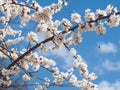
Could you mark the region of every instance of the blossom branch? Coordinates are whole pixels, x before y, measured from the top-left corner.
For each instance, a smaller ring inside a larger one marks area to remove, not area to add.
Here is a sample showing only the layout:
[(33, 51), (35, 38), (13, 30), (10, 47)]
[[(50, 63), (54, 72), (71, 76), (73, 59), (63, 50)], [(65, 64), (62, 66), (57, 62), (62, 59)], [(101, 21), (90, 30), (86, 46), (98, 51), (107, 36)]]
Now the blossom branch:
[[(37, 44), (31, 48), (22, 55), (19, 56), (15, 61), (10, 64), (7, 68), (8, 69), (12, 66), (13, 66), (21, 59), (32, 51), (37, 48), (43, 43), (45, 43), (53, 39), (55, 37), (53, 36), (49, 38), (48, 38), (45, 40), (44, 40), (41, 42)], [(113, 14), (110, 14), (110, 15), (99, 18), (97, 18), (97, 19), (93, 21), (93, 20), (86, 23), (91, 23), (96, 22), (100, 20), (102, 20), (106, 18), (108, 18)], [(69, 31), (73, 31), (74, 29), (78, 28), (79, 25), (77, 23), (77, 25), (69, 29)], [(69, 32), (66, 31), (63, 31), (61, 32), (60, 33), (64, 34)], [(120, 12), (119, 12), (115, 14), (120, 14)]]

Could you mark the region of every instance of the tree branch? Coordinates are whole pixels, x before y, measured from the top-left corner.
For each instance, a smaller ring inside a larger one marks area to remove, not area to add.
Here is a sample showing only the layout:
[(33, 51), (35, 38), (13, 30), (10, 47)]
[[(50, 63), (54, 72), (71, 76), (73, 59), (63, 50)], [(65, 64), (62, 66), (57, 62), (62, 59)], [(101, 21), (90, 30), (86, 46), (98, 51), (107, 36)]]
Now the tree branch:
[[(53, 36), (49, 38), (47, 38), (47, 39), (42, 41), (31, 48), (23, 54), (21, 55), (6, 68), (8, 69), (12, 66), (14, 66), (17, 62), (21, 61), (19, 60), (21, 59), (32, 51), (37, 48), (43, 43), (45, 43), (53, 39), (55, 37)], [(92, 20), (86, 23), (91, 23), (96, 22), (100, 20), (102, 20), (108, 18), (112, 15), (113, 15), (113, 13), (111, 14), (110, 15), (99, 18), (98, 18), (95, 20), (94, 21)], [(78, 28), (79, 25), (77, 23), (77, 25), (71, 28), (70, 28), (68, 32), (71, 31), (75, 30), (74, 29)], [(61, 31), (63, 32), (59, 32), (63, 34), (67, 33), (67, 31)], [(120, 14), (120, 12), (118, 12), (114, 14), (116, 14), (116, 15)]]

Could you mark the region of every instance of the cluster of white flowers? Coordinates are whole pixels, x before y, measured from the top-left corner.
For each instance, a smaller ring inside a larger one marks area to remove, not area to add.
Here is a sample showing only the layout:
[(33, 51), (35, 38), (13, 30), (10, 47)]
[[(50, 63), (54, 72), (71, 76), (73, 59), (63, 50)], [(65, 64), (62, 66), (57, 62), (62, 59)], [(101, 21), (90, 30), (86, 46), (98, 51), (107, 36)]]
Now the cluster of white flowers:
[(60, 47), (63, 43), (65, 36), (64, 34), (60, 33), (59, 33), (55, 35), (54, 38), (55, 43)]
[(48, 48), (45, 44), (42, 43), (40, 48), (40, 52), (44, 53), (45, 52), (49, 49)]
[(12, 45), (14, 45), (18, 43), (24, 39), (24, 37), (19, 37), (15, 39), (9, 39), (5, 42), (7, 46)]
[(10, 35), (15, 36), (17, 34), (20, 36), (22, 32), (21, 30), (14, 30), (9, 26), (7, 26), (4, 30), (5, 35)]
[(21, 60), (21, 62), (20, 60), (18, 64), (23, 68), (26, 70), (30, 69), (29, 68), (28, 62), (25, 60)]
[(87, 67), (87, 64), (84, 63), (82, 57), (78, 55), (76, 59), (74, 61), (74, 66), (79, 69), (80, 74), (86, 78), (86, 79), (93, 80), (97, 78), (97, 76), (93, 73), (89, 74)]
[(46, 58), (47, 57), (39, 56), (37, 52), (33, 52), (35, 53), (32, 53), (25, 57), (23, 60), (19, 61), (19, 65), (26, 70), (28, 70), (30, 65), (31, 66), (32, 66), (33, 71), (38, 71), (41, 65), (45, 65), (47, 69), (49, 66), (55, 66), (56, 64), (56, 62), (54, 60)]
[(1, 71), (2, 75), (5, 76), (13, 74), (18, 74), (20, 72), (19, 67), (15, 66), (13, 66), (9, 69), (7, 69), (3, 68)]
[(98, 16), (99, 17), (107, 16), (107, 15), (106, 11), (98, 9), (97, 11), (96, 9), (96, 13)]
[(38, 33), (42, 31), (46, 31), (48, 27), (48, 25), (44, 23), (39, 23), (36, 29), (37, 33)]
[(77, 87), (82, 87), (86, 90), (98, 90), (98, 89), (97, 85), (94, 84), (90, 82), (86, 79), (78, 80), (76, 76), (74, 75), (72, 75), (69, 80), (70, 83)]
[(44, 81), (45, 79), (44, 86), (48, 87), (50, 84), (50, 79), (46, 77), (45, 77)]
[(110, 16), (108, 22), (107, 23), (110, 27), (117, 26), (119, 25), (120, 21), (120, 15), (119, 15), (114, 14)]
[(73, 22), (80, 23), (81, 21), (81, 16), (77, 13), (72, 13), (71, 15), (71, 19)]
[(101, 23), (97, 25), (96, 28), (96, 32), (99, 34), (104, 34), (106, 32), (106, 28), (105, 28), (103, 23)]
[(68, 19), (64, 18), (63, 18), (61, 22), (61, 23), (63, 26), (64, 27), (70, 28), (71, 24), (72, 25), (70, 21)]
[(38, 83), (36, 83), (37, 88), (34, 89), (37, 90), (45, 90), (45, 88), (43, 87), (44, 86)]
[(32, 19), (38, 22), (50, 22), (51, 20), (51, 14), (50, 16), (47, 12), (43, 11), (41, 12), (36, 12), (36, 13), (32, 15)]
[[(26, 71), (32, 70), (36, 73), (42, 66), (43, 68), (53, 73), (52, 74), (54, 79), (53, 82), (54, 85), (58, 85), (62, 84), (65, 80), (69, 81), (71, 84), (77, 87), (81, 87), (85, 90), (98, 90), (96, 85), (90, 82), (90, 80), (94, 80), (98, 77), (93, 73), (89, 73), (88, 69), (86, 64), (81, 56), (77, 55), (77, 51), (73, 48), (69, 49), (69, 45), (81, 43), (82, 41), (82, 35), (81, 37), (82, 32), (91, 31), (95, 31), (99, 34), (103, 34), (107, 31), (104, 25), (105, 24), (109, 25), (110, 27), (117, 26), (120, 24), (120, 16), (116, 7), (111, 6), (113, 5), (108, 5), (106, 9), (104, 10), (99, 9), (94, 12), (93, 12), (89, 9), (88, 8), (85, 12), (85, 17), (84, 17), (86, 21), (84, 23), (81, 19), (81, 15), (76, 12), (72, 13), (71, 16), (71, 20), (77, 24), (75, 27), (69, 28), (73, 25), (72, 24), (67, 18), (63, 18), (60, 22), (59, 20), (53, 21), (52, 18), (54, 13), (56, 13), (61, 10), (61, 9), (63, 5), (67, 5), (67, 0), (58, 0), (58, 3), (56, 4), (53, 3), (52, 5), (44, 7), (41, 6), (34, 0), (31, 2), (28, 0), (26, 0), (26, 3), (20, 3), (15, 0), (0, 0), (0, 11), (5, 15), (1, 16), (0, 15), (0, 20), (1, 24), (3, 24), (4, 28), (0, 30), (0, 45), (2, 45), (0, 48), (0, 57), (7, 57), (13, 60), (12, 62), (13, 64), (16, 59), (19, 61), (15, 63), (17, 66), (14, 65), (6, 68), (2, 68), (0, 72), (2, 76), (0, 78), (0, 86), (10, 86), (12, 81), (11, 82), (10, 76), (16, 74), (20, 73), (20, 67), (24, 72), (25, 70), (25, 74), (22, 76), (23, 80), (27, 81), (31, 80), (31, 75)], [(60, 72), (58, 67), (56, 67), (56, 62), (53, 60), (46, 57), (40, 55), (35, 49), (38, 47), (40, 48), (40, 53), (42, 52), (46, 52), (46, 51), (60, 48), (62, 45), (66, 45), (67, 49), (69, 50), (69, 54), (75, 58), (74, 63), (73, 61), (74, 68), (78, 68), (80, 75), (84, 77), (83, 78), (82, 80), (78, 80), (77, 76), (73, 73), (75, 69), (71, 68), (66, 72)], [(15, 18), (15, 17), (19, 16), (21, 20), (21, 25), (24, 26), (31, 20), (35, 20), (38, 24), (36, 28), (36, 32), (30, 31), (27, 35), (28, 40), (31, 45), (31, 42), (36, 42), (34, 47), (32, 49), (28, 47), (27, 49), (24, 49), (19, 52), (18, 51), (15, 47), (13, 49), (12, 45), (14, 45), (18, 43), (24, 39), (25, 38), (21, 36), (22, 31), (20, 30), (13, 30), (9, 23), (11, 19)], [(42, 81), (44, 81), (43, 85), (38, 83), (36, 83), (37, 88), (34, 89), (36, 90), (46, 90), (48, 89), (46, 88), (50, 86), (51, 80), (47, 77)], [(45, 33), (45, 41), (39, 43), (38, 40), (39, 36), (38, 36), (41, 31)], [(47, 40), (53, 42), (49, 42), (53, 44), (49, 44), (48, 45)], [(18, 60), (21, 55), (23, 55), (23, 57)], [(13, 35), (15, 39), (12, 38)], [(51, 36), (51, 40), (49, 40), (50, 38)], [(4, 47), (6, 48), (2, 48), (2, 46)], [(6, 55), (3, 54), (6, 53)]]
[[(52, 4), (51, 6), (47, 6), (43, 8), (40, 8), (38, 12), (37, 12), (32, 15), (32, 19), (38, 22), (43, 22), (41, 21), (48, 23), (46, 22), (50, 22), (52, 18), (52, 15), (57, 12), (61, 10), (63, 3), (63, 1), (61, 0), (59, 0), (57, 4)], [(39, 4), (37, 4), (34, 2), (33, 6), (38, 7), (36, 8), (40, 7)]]
[(80, 33), (79, 32), (75, 33), (77, 32), (73, 32), (72, 35), (72, 40), (74, 44), (78, 44), (78, 43), (82, 42), (82, 38)]
[(52, 68), (53, 76), (55, 78), (54, 82), (57, 86), (58, 85), (62, 84), (63, 80), (68, 79), (68, 77), (70, 77), (73, 73), (74, 69), (73, 71), (73, 68), (70, 69), (66, 72), (60, 72), (58, 68), (56, 67), (54, 68)]
[(3, 79), (0, 79), (0, 86), (4, 85), (5, 86), (10, 86), (12, 82), (9, 76), (7, 76)]
[(64, 43), (66, 43), (64, 44), (68, 46), (72, 45), (73, 41), (71, 36), (69, 39), (68, 37), (67, 41), (66, 39)]
[(94, 12), (91, 12), (90, 8), (89, 10), (88, 8), (85, 12), (85, 17), (86, 21), (95, 20), (96, 18), (96, 16)]
[(113, 6), (111, 5), (113, 4), (109, 4), (105, 10), (108, 14), (112, 13), (113, 12), (118, 12), (117, 8)]
[(23, 31), (19, 30), (14, 30), (9, 26), (8, 26), (4, 29), (0, 29), (0, 40), (2, 40), (8, 35), (15, 36), (17, 33), (20, 37), (21, 36), (21, 32)]
[(29, 31), (27, 38), (28, 36), (28, 41), (31, 42), (37, 42), (38, 41), (38, 37), (36, 33), (31, 31), (30, 33)]
[(32, 0), (32, 5), (31, 5), (35, 10), (40, 11), (42, 10), (42, 6), (38, 5), (40, 4), (34, 0)]

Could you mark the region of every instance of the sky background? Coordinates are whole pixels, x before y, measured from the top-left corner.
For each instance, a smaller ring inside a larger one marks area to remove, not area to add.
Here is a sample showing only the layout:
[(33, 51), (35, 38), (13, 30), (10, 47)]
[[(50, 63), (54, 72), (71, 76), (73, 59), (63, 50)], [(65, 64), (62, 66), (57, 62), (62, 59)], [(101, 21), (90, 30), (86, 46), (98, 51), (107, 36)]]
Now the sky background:
[[(98, 78), (94, 81), (93, 82), (99, 85), (99, 90), (120, 90), (120, 24), (118, 27), (110, 28), (107, 26), (106, 25), (107, 31), (105, 35), (99, 35), (95, 33), (97, 32), (86, 32), (82, 34), (83, 40), (83, 42), (78, 45), (77, 45), (71, 47), (75, 47), (77, 49), (77, 53), (80, 54), (88, 65), (88, 69), (91, 73), (92, 71), (95, 72), (98, 76)], [(54, 15), (53, 18), (53, 20), (61, 20), (63, 17), (66, 18), (70, 19), (71, 13), (75, 11), (81, 14), (81, 17), (84, 18), (85, 12), (85, 10), (89, 8), (90, 8), (92, 12), (93, 10), (95, 13), (96, 9), (102, 9), (104, 10), (108, 4), (111, 4), (116, 7), (120, 10), (120, 0), (68, 0), (68, 7), (64, 6), (62, 10)], [(57, 64), (59, 68), (64, 71), (72, 66), (72, 64), (73, 58), (69, 55), (67, 50), (63, 47), (59, 50), (60, 51), (56, 50), (52, 52), (48, 52), (45, 54), (43, 54), (43, 55), (51, 58), (56, 60)], [(35, 31), (36, 23), (31, 22), (26, 26), (24, 28), (23, 35), (25, 35), (31, 30)], [(53, 2), (57, 3), (57, 0), (35, 0), (38, 1), (41, 6), (44, 6), (52, 4)], [(52, 87), (54, 88), (49, 88), (49, 90), (80, 90), (82, 89), (71, 87), (61, 87)], [(18, 24), (19, 20), (17, 17), (14, 23), (11, 21), (11, 26), (12, 24), (14, 28), (16, 28), (15, 23), (16, 21)], [(49, 73), (46, 73), (41, 75), (42, 77), (45, 76), (49, 76)], [(23, 48), (22, 44), (19, 48)], [(41, 39), (42, 35), (41, 37), (38, 39)], [(21, 0), (17, 0), (20, 1), (22, 1)], [(100, 47), (100, 48), (97, 47), (101, 46)], [(78, 74), (78, 72), (75, 73)]]

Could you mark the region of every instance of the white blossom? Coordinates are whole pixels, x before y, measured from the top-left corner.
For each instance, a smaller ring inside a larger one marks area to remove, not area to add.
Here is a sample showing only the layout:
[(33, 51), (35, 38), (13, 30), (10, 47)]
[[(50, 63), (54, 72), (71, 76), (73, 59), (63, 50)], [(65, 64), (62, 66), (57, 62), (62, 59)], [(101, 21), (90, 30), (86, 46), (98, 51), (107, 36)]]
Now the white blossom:
[(74, 75), (73, 74), (70, 78), (69, 82), (73, 84), (74, 85), (75, 85), (77, 81), (77, 77)]
[(120, 21), (120, 15), (113, 14), (112, 16), (111, 14), (107, 23), (110, 27), (117, 26), (119, 25)]
[(23, 80), (27, 81), (30, 80), (30, 76), (29, 76), (26, 74), (25, 74), (22, 76)]
[(2, 83), (4, 84), (2, 85), (10, 86), (12, 82), (9, 76), (6, 76)]
[(77, 52), (76, 51), (74, 48), (71, 48), (69, 52), (71, 54), (69, 55), (75, 56)]
[(40, 67), (40, 65), (38, 64), (33, 65), (33, 69), (32, 67), (33, 71), (38, 71)]
[(95, 20), (96, 18), (95, 13), (93, 11), (92, 13), (90, 9), (86, 9), (88, 10), (85, 10), (85, 17), (86, 21)]
[(41, 84), (37, 83), (36, 84), (37, 88), (34, 89), (37, 90), (43, 90), (43, 86)]
[(63, 43), (65, 36), (64, 34), (60, 33), (59, 33), (55, 35), (54, 38), (55, 44), (59, 45), (57, 46), (60, 47), (61, 47)]
[(45, 22), (50, 22), (52, 18), (51, 15), (44, 11), (40, 12), (36, 12), (36, 13), (32, 15), (32, 19), (38, 22), (44, 21)]
[(97, 25), (96, 28), (97, 34), (104, 34), (106, 32), (106, 28), (105, 28), (103, 23), (101, 23)]
[(14, 45), (18, 43), (24, 39), (24, 37), (19, 37), (15, 39), (9, 39), (4, 43), (7, 43), (5, 44), (9, 46), (10, 45)]
[(31, 31), (31, 32), (28, 33), (28, 40), (31, 42), (37, 42), (38, 41), (38, 37), (37, 34)]
[(10, 74), (10, 70), (3, 68), (1, 71), (2, 75), (5, 75), (3, 76), (8, 75)]
[(98, 16), (99, 17), (103, 16), (101, 17), (106, 16), (107, 16), (107, 15), (106, 11), (98, 9), (97, 11), (96, 9), (96, 13)]
[(81, 19), (81, 16), (77, 13), (72, 13), (71, 15), (71, 19), (73, 22), (80, 23)]
[(53, 60), (49, 60), (51, 59), (44, 58), (43, 61), (43, 63), (51, 66), (55, 66), (56, 64), (57, 63)]
[(105, 10), (107, 13), (111, 13), (114, 7), (110, 4), (109, 4)]
[(42, 31), (46, 31), (48, 27), (48, 25), (44, 23), (39, 23), (36, 29), (36, 30), (38, 33)]
[(82, 42), (82, 38), (80, 33), (76, 32), (78, 33), (74, 32), (72, 34), (72, 40), (74, 44), (78, 44), (78, 43)]
[(72, 25), (70, 21), (68, 19), (64, 18), (63, 18), (61, 22), (61, 23), (64, 27), (68, 27), (68, 28)]
[(15, 66), (12, 66), (10, 69), (10, 74), (18, 74), (20, 72), (19, 67)]

